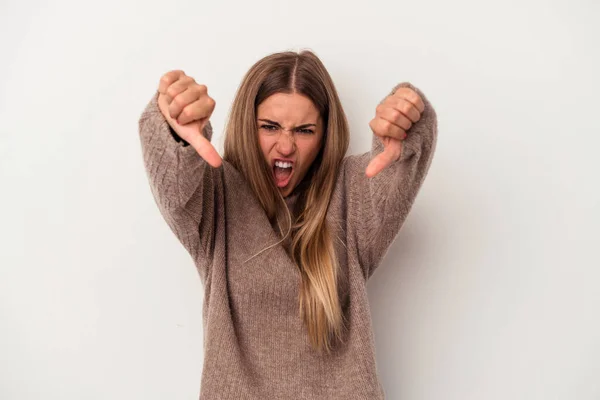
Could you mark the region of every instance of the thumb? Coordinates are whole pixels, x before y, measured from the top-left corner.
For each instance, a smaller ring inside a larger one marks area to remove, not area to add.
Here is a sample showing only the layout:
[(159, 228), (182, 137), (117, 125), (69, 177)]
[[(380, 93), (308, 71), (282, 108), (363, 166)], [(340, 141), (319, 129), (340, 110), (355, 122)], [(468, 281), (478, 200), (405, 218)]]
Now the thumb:
[(222, 159), (212, 144), (204, 135), (204, 129), (208, 121), (208, 119), (196, 121), (183, 125), (179, 124), (176, 120), (170, 119), (173, 124), (173, 128), (178, 135), (192, 146), (201, 157), (210, 165), (215, 168), (219, 168), (222, 163)]
[(402, 142), (398, 141), (390, 141), (383, 151), (371, 160), (366, 169), (365, 174), (370, 178), (375, 176), (390, 165), (399, 158), (399, 155), (402, 149)]
[(188, 142), (205, 161), (210, 165), (215, 168), (220, 167), (222, 163), (222, 159), (210, 141), (201, 133), (203, 130), (205, 124), (202, 124), (199, 132), (193, 135), (189, 138)]

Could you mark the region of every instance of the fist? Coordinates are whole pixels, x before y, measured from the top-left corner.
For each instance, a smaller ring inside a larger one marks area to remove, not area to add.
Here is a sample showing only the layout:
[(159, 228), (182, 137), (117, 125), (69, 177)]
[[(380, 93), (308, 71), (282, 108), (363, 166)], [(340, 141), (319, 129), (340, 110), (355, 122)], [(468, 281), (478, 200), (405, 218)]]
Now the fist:
[(369, 125), (374, 134), (380, 138), (384, 146), (384, 151), (371, 160), (366, 171), (366, 175), (371, 177), (376, 175), (395, 161), (399, 159), (402, 149), (402, 142), (408, 135), (407, 131), (420, 119), (425, 107), (423, 101), (417, 92), (407, 87), (402, 87), (397, 89), (395, 93), (386, 97), (376, 108), (376, 116), (370, 121)]
[(220, 166), (222, 160), (210, 142), (203, 136), (202, 132), (215, 107), (215, 101), (208, 95), (206, 86), (196, 83), (193, 77), (187, 76), (182, 70), (176, 70), (165, 73), (160, 79), (159, 86), (158, 106), (165, 119), (177, 134), (196, 149), (200, 156), (214, 167)]

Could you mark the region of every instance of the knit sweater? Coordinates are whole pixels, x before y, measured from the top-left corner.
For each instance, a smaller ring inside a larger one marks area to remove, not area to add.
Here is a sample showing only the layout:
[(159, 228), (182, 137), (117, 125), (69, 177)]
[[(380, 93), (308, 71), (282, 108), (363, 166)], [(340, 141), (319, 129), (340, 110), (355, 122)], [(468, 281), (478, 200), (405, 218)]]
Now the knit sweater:
[[(176, 140), (173, 132), (158, 108), (158, 91), (151, 99), (139, 119), (139, 131), (145, 168), (155, 202), (168, 225), (193, 259), (204, 289), (203, 309), (204, 357), (200, 388), (200, 400), (223, 399), (247, 400), (385, 399), (385, 393), (378, 376), (373, 332), (366, 285), (396, 236), (409, 212), (429, 169), (437, 139), (437, 120), (435, 112), (422, 92), (405, 81), (394, 87), (391, 94), (399, 87), (410, 87), (422, 97), (426, 107), (420, 118), (407, 132), (400, 158), (373, 178), (366, 177), (365, 170), (370, 160), (384, 149), (381, 140), (373, 134), (371, 150), (363, 154), (346, 156), (341, 166), (326, 218), (340, 264), (339, 289), (342, 308), (347, 324), (344, 341), (330, 354), (316, 352), (310, 345), (307, 330), (299, 315), (300, 273), (282, 245), (274, 246), (255, 257), (251, 257), (280, 239), (257, 199), (241, 174), (225, 160), (219, 168), (212, 168), (198, 155), (193, 147)], [(213, 131), (208, 122), (202, 132), (210, 141)], [(289, 207), (294, 207), (295, 194), (285, 199)]]

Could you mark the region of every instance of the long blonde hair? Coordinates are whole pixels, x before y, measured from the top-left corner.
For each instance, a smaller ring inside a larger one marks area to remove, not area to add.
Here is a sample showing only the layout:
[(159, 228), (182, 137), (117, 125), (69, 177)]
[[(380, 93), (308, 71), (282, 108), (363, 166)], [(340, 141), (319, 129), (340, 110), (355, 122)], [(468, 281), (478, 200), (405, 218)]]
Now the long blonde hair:
[[(318, 57), (311, 50), (304, 50), (298, 53), (289, 51), (271, 54), (257, 61), (249, 70), (241, 82), (231, 108), (225, 131), (224, 159), (234, 166), (245, 178), (271, 221), (276, 222), (282, 236), (282, 243), (289, 235), (291, 239), (286, 249), (302, 275), (299, 302), (299, 312), (306, 325), (312, 347), (330, 353), (336, 340), (342, 340), (345, 323), (338, 293), (338, 283), (339, 265), (333, 243), (333, 239), (326, 223), (327, 211), (341, 164), (349, 145), (349, 131), (347, 119), (331, 77)], [(321, 149), (301, 184), (306, 187), (299, 199), (302, 210), (294, 221), (280, 192), (273, 181), (271, 167), (264, 158), (259, 144), (256, 117), (258, 106), (270, 96), (277, 93), (298, 93), (307, 97), (312, 101), (319, 112), (325, 129)]]

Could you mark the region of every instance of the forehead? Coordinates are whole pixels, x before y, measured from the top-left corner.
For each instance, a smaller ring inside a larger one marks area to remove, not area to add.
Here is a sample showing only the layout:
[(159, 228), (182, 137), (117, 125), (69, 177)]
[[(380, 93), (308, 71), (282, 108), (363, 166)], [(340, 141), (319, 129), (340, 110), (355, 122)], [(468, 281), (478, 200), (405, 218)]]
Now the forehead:
[(313, 102), (306, 96), (296, 93), (289, 94), (283, 93), (276, 93), (263, 101), (259, 106), (257, 110), (257, 118), (263, 118), (270, 119), (283, 124), (292, 124), (315, 123), (318, 119), (320, 115)]

